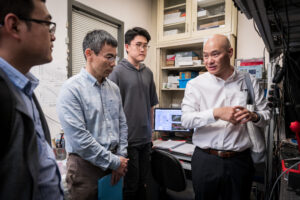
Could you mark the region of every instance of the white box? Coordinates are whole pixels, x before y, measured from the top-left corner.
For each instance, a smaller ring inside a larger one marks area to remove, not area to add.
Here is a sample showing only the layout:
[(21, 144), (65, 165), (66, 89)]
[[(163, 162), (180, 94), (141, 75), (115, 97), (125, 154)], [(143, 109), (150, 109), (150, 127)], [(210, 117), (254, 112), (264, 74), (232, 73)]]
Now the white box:
[(166, 19), (179, 18), (181, 14), (181, 13), (182, 12), (178, 12), (170, 14), (165, 14), (164, 17), (165, 21)]
[(209, 13), (207, 10), (201, 10), (197, 12), (197, 17), (204, 17), (210, 14)]
[(168, 77), (168, 83), (169, 83), (173, 84), (172, 83), (176, 84), (177, 83), (178, 84), (179, 83), (178, 78), (179, 80), (179, 76), (176, 76), (172, 75), (174, 76), (171, 75), (169, 76)]
[(180, 57), (176, 56), (175, 59), (175, 66), (179, 67), (177, 66), (189, 65), (193, 65), (193, 62), (192, 57)]
[(164, 19), (164, 25), (173, 24), (174, 23), (185, 22), (185, 17), (180, 17), (176, 18)]
[(191, 65), (192, 66), (193, 65), (193, 61), (192, 60), (190, 61), (179, 61), (178, 64), (180, 66), (190, 66)]
[(164, 31), (164, 36), (171, 35), (179, 34), (178, 33), (178, 29), (174, 29), (172, 30)]
[(201, 66), (202, 62), (202, 60), (193, 60), (193, 65), (196, 66)]

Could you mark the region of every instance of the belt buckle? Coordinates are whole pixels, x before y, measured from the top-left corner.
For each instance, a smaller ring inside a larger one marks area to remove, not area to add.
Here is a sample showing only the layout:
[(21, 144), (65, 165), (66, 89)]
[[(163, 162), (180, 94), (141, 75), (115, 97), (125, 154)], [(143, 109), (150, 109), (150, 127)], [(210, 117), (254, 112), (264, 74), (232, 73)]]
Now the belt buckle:
[(221, 157), (222, 157), (222, 151), (216, 151), (218, 152), (218, 156)]

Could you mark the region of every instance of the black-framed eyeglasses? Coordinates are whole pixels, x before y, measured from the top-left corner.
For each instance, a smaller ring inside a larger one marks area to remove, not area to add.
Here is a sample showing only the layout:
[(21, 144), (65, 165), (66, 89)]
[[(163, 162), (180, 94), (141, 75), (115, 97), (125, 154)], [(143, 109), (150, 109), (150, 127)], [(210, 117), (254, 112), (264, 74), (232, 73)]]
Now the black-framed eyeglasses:
[(40, 24), (45, 24), (49, 27), (49, 31), (51, 35), (54, 35), (56, 30), (56, 23), (54, 22), (43, 20), (36, 19), (30, 18), (19, 17), (19, 19), (26, 21), (29, 21), (34, 22)]
[(132, 45), (135, 45), (136, 48), (140, 50), (143, 49), (146, 51), (151, 47), (147, 44), (149, 43), (142, 44), (144, 43), (139, 43), (139, 42), (135, 44)]

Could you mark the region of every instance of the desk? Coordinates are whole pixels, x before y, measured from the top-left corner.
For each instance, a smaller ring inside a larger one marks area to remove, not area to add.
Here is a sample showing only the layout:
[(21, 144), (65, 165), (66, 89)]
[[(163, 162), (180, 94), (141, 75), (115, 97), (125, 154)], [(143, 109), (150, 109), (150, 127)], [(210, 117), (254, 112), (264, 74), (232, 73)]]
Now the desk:
[[(186, 143), (183, 141), (179, 141), (177, 145), (175, 143), (173, 148), (172, 149), (172, 145), (165, 148), (165, 145), (162, 149), (159, 145), (167, 141), (160, 140), (156, 140), (154, 141), (153, 142), (153, 148), (156, 148), (167, 152), (171, 154), (179, 160), (182, 165), (183, 169), (184, 169), (190, 172), (191, 170), (191, 158), (195, 147), (196, 146), (192, 144)], [(184, 152), (181, 150), (186, 150), (185, 153), (178, 153), (180, 152)], [(185, 149), (181, 148), (183, 147), (187, 147)], [(179, 150), (181, 151), (178, 151)]]

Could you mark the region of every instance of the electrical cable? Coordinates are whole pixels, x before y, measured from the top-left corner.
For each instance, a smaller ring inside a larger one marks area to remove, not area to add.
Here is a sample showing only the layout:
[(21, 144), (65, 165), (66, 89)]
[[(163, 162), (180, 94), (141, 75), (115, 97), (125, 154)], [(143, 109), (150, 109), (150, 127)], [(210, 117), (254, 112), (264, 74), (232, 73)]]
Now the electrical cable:
[(253, 21), (253, 25), (255, 30), (261, 39), (261, 36), (257, 28), (257, 26), (254, 20)]
[(290, 167), (288, 168), (280, 174), (273, 185), (270, 195), (268, 200), (271, 200), (271, 198), (273, 194), (274, 189), (276, 185), (280, 179), (286, 172), (299, 164), (300, 164), (300, 161), (298, 161), (298, 162), (294, 164)]

